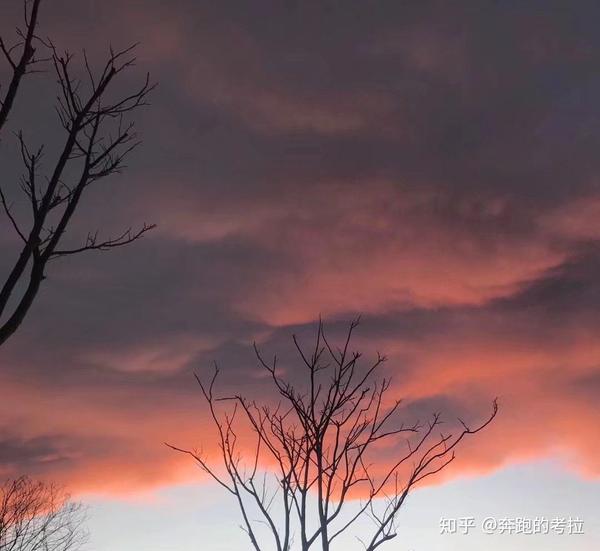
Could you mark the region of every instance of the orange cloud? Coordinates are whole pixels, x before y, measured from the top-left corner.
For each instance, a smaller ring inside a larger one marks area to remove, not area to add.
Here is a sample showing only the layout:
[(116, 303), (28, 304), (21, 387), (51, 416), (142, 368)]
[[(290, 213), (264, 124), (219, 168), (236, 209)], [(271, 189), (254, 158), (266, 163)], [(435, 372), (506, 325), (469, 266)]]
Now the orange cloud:
[[(163, 448), (163, 441), (192, 446), (204, 440), (207, 454), (215, 453), (191, 372), (206, 373), (212, 359), (222, 363), (225, 388), (241, 388), (266, 399), (265, 381), (255, 368), (250, 344), (255, 337), (267, 350), (288, 345), (291, 331), (305, 332), (320, 312), (332, 325), (361, 311), (366, 319), (356, 345), (367, 353), (377, 349), (389, 355), (397, 392), (407, 397), (407, 415), (435, 410), (476, 418), (498, 394), (503, 409), (494, 425), (460, 453), (456, 472), (484, 472), (506, 462), (554, 454), (586, 475), (599, 475), (597, 430), (600, 347), (598, 343), (600, 200), (596, 183), (597, 161), (597, 86), (594, 80), (596, 27), (570, 35), (561, 17), (543, 24), (536, 13), (514, 27), (501, 6), (467, 13), (440, 8), (430, 26), (417, 8), (406, 17), (372, 6), (359, 8), (342, 26), (334, 12), (279, 13), (281, 26), (268, 16), (252, 17), (244, 9), (232, 14), (219, 3), (182, 2), (180, 11), (157, 1), (119, 7), (122, 17), (113, 18), (114, 2), (73, 3), (73, 12), (48, 17), (48, 31), (60, 46), (81, 46), (82, 35), (89, 36), (91, 56), (105, 50), (107, 35), (119, 45), (142, 39), (140, 66), (151, 68), (160, 84), (141, 124), (147, 142), (132, 164), (123, 193), (114, 203), (97, 201), (74, 224), (85, 231), (146, 217), (160, 229), (130, 250), (53, 267), (35, 310), (16, 339), (0, 351), (0, 469), (4, 474), (24, 469), (89, 490), (126, 491), (200, 476), (187, 460)], [(24, 89), (34, 107), (43, 95), (29, 82)], [(499, 48), (487, 28), (512, 37)], [(49, 144), (58, 142), (54, 136), (38, 136)], [(1, 234), (2, 253), (11, 245)]]
[[(163, 215), (162, 231), (199, 242), (241, 237), (285, 259), (285, 264), (275, 277), (233, 299), (233, 306), (243, 314), (274, 325), (283, 325), (311, 321), (317, 311), (327, 315), (358, 311), (369, 313), (389, 312), (417, 306), (429, 308), (484, 303), (495, 298), (510, 296), (525, 284), (564, 261), (568, 255), (543, 228), (533, 228), (528, 235), (490, 232), (491, 228), (510, 216), (510, 206), (498, 196), (486, 200), (465, 198), (459, 201), (429, 187), (396, 186), (390, 182), (370, 182), (361, 186), (336, 184), (314, 186), (309, 190), (288, 193), (285, 198), (267, 199), (259, 203), (211, 204), (203, 211), (187, 211), (183, 201), (177, 204), (177, 216)], [(465, 219), (462, 227), (449, 222), (447, 208)]]

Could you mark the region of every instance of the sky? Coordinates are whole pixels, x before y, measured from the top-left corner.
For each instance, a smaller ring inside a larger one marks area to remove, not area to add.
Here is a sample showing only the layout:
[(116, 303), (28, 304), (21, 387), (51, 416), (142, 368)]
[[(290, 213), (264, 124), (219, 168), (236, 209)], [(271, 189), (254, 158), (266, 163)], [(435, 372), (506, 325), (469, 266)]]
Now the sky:
[[(235, 510), (188, 459), (168, 450), (162, 442), (214, 451), (193, 372), (206, 377), (214, 360), (221, 366), (223, 389), (243, 388), (266, 400), (270, 395), (251, 351), (254, 339), (267, 352), (289, 353), (292, 333), (309, 340), (321, 315), (333, 340), (341, 337), (350, 319), (363, 315), (354, 345), (368, 356), (380, 350), (390, 358), (385, 367), (408, 417), (441, 410), (447, 418), (481, 419), (497, 395), (501, 413), (488, 429), (461, 447), (457, 461), (437, 483), (417, 492), (406, 509), (407, 521), (398, 549), (481, 549), (481, 534), (441, 536), (437, 524), (443, 504), (451, 504), (459, 516), (515, 515), (583, 516), (588, 532), (582, 536), (495, 539), (486, 549), (597, 549), (599, 540), (598, 513), (600, 382), (600, 124), (600, 38), (596, 30), (600, 7), (596, 2), (534, 1), (304, 2), (54, 0), (42, 6), (41, 33), (80, 56), (84, 46), (93, 62), (100, 60), (109, 47), (138, 43), (138, 62), (124, 86), (140, 81), (147, 69), (158, 84), (149, 106), (136, 115), (143, 145), (129, 158), (127, 171), (90, 191), (67, 237), (74, 244), (91, 229), (110, 235), (127, 226), (155, 222), (158, 228), (129, 248), (65, 259), (51, 266), (39, 297), (22, 328), (0, 351), (0, 475), (23, 473), (60, 482), (91, 505), (92, 551), (221, 549), (231, 551), (246, 549)], [(56, 93), (51, 73), (30, 75), (8, 125), (47, 145), (48, 166), (63, 138), (51, 106)], [(0, 150), (5, 180), (11, 186), (20, 173), (15, 140), (5, 132)], [(18, 246), (6, 220), (0, 220), (0, 269), (3, 274)], [(0, 24), (4, 36), (19, 22), (21, 3), (11, 2)], [(170, 539), (148, 530), (166, 517), (169, 522)]]

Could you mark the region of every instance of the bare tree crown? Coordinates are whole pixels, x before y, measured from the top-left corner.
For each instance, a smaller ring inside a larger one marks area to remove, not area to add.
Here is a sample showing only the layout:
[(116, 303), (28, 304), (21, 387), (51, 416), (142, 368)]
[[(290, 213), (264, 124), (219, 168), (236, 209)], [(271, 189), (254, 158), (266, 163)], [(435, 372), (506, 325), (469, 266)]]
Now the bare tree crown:
[(0, 551), (77, 551), (87, 540), (87, 534), (83, 527), (85, 512), (81, 505), (70, 501), (68, 496), (58, 487), (52, 484), (34, 481), (27, 477), (21, 477), (6, 482), (0, 486)]
[[(317, 548), (329, 551), (333, 542), (363, 517), (370, 517), (374, 524), (373, 534), (359, 537), (366, 551), (372, 551), (397, 536), (396, 517), (410, 491), (423, 480), (441, 471), (454, 460), (456, 448), (463, 439), (480, 431), (490, 423), (497, 413), (496, 400), (489, 418), (472, 428), (460, 420), (458, 430), (449, 434), (440, 433), (442, 421), (438, 412), (427, 421), (405, 424), (399, 421), (401, 401), (389, 399), (390, 379), (376, 376), (386, 357), (378, 355), (372, 363), (362, 366), (360, 353), (351, 351), (350, 344), (357, 322), (352, 322), (342, 347), (334, 347), (325, 334), (323, 324), (319, 323), (314, 345), (308, 351), (294, 336), (294, 343), (305, 377), (301, 387), (284, 378), (277, 365), (277, 357), (268, 362), (255, 345), (258, 361), (269, 377), (279, 397), (278, 403), (260, 404), (241, 395), (216, 396), (215, 385), (219, 371), (216, 367), (212, 381), (206, 383), (197, 378), (217, 432), (223, 471), (211, 464), (201, 452), (170, 446), (174, 450), (191, 455), (202, 469), (234, 497), (242, 516), (244, 529), (256, 551), (269, 549), (291, 551), (295, 537), (301, 551)], [(250, 427), (256, 443), (250, 457), (240, 439), (240, 423)], [(264, 542), (257, 531), (257, 525), (267, 526), (271, 543)], [(384, 461), (380, 459), (382, 448), (392, 454)], [(266, 471), (273, 473), (273, 481), (267, 481)]]
[[(137, 229), (128, 228), (115, 237), (100, 238), (97, 231), (89, 232), (80, 245), (70, 248), (62, 247), (63, 239), (87, 189), (92, 185), (123, 169), (126, 157), (140, 143), (128, 115), (147, 103), (147, 97), (154, 87), (148, 74), (139, 87), (124, 93), (113, 94), (116, 83), (125, 72), (135, 64), (134, 46), (119, 50), (110, 49), (107, 60), (98, 70), (92, 68), (84, 51), (82, 55), (81, 78), (73, 67), (74, 56), (68, 52), (60, 53), (51, 41), (37, 36), (37, 29), (41, 0), (24, 1), (24, 29), (17, 29), (17, 41), (10, 46), (0, 37), (0, 49), (12, 74), (8, 85), (0, 91), (0, 137), (3, 132), (25, 76), (36, 71), (41, 63), (50, 64), (56, 76), (58, 87), (56, 112), (64, 134), (62, 147), (48, 174), (41, 174), (44, 145), (32, 147), (21, 131), (16, 133), (25, 170), (20, 185), (21, 196), (29, 205), (29, 218), (18, 220), (4, 184), (0, 179), (0, 202), (8, 221), (21, 242), (21, 248), (0, 289), (0, 340), (0, 346), (17, 330), (28, 312), (45, 277), (45, 271), (49, 260), (93, 250), (104, 251), (123, 246), (137, 240), (154, 226), (145, 224)], [(47, 56), (38, 57), (38, 49), (47, 52)], [(14, 305), (9, 311), (9, 300)]]

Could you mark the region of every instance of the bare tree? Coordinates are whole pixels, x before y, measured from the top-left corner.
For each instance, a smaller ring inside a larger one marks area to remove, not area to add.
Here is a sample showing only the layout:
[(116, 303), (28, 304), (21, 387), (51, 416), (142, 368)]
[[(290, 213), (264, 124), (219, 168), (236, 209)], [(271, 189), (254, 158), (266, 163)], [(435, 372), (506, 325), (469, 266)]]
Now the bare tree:
[[(93, 250), (104, 251), (123, 246), (137, 240), (154, 226), (145, 224), (137, 230), (128, 228), (117, 236), (101, 239), (96, 231), (89, 233), (79, 246), (63, 248), (63, 238), (86, 191), (90, 186), (122, 170), (125, 158), (139, 143), (133, 125), (126, 117), (144, 104), (153, 87), (148, 74), (138, 88), (123, 93), (115, 90), (115, 82), (135, 64), (134, 46), (120, 50), (110, 49), (107, 59), (97, 71), (92, 68), (84, 51), (82, 56), (81, 77), (73, 67), (73, 56), (68, 52), (60, 53), (51, 41), (37, 36), (37, 30), (41, 0), (24, 0), (24, 27), (17, 30), (16, 43), (9, 45), (0, 38), (0, 49), (12, 73), (9, 84), (0, 98), (0, 137), (8, 120), (25, 76), (39, 70), (40, 64), (49, 64), (56, 76), (58, 87), (56, 111), (64, 136), (62, 146), (47, 175), (41, 174), (44, 146), (31, 147), (21, 131), (16, 133), (25, 170), (20, 185), (21, 196), (28, 205), (28, 220), (18, 219), (5, 187), (0, 179), (0, 201), (7, 219), (21, 242), (20, 250), (0, 289), (0, 346), (19, 328), (29, 310), (45, 277), (45, 271), (50, 260)], [(38, 57), (38, 50), (48, 53)]]
[[(472, 427), (459, 420), (457, 430), (446, 434), (439, 432), (443, 420), (438, 412), (426, 422), (401, 423), (400, 400), (389, 400), (390, 378), (377, 378), (377, 373), (386, 358), (378, 354), (374, 362), (364, 367), (360, 366), (361, 353), (350, 351), (350, 340), (358, 322), (352, 322), (341, 349), (331, 345), (320, 322), (313, 348), (308, 352), (294, 335), (294, 343), (305, 374), (305, 384), (300, 388), (284, 378), (277, 366), (277, 358), (267, 362), (255, 345), (257, 359), (269, 377), (279, 397), (278, 404), (259, 404), (241, 395), (218, 397), (214, 389), (219, 371), (217, 367), (211, 381), (206, 384), (196, 377), (216, 428), (223, 470), (217, 468), (200, 452), (167, 445), (177, 451), (191, 455), (203, 470), (233, 496), (240, 510), (244, 529), (256, 551), (272, 548), (278, 551), (289, 551), (298, 535), (301, 550), (318, 549), (329, 551), (334, 540), (353, 526), (362, 517), (370, 517), (374, 524), (372, 534), (359, 538), (366, 551), (372, 551), (397, 536), (397, 515), (410, 491), (423, 480), (441, 471), (454, 460), (456, 447), (466, 438), (478, 432), (490, 423), (497, 413), (497, 401), (493, 402), (492, 412), (484, 422)], [(254, 444), (248, 453), (241, 432), (253, 434)], [(266, 527), (269, 546), (264, 542), (265, 531), (257, 532), (257, 526)], [(382, 459), (382, 450), (389, 450), (387, 459)]]
[(85, 512), (81, 505), (70, 501), (68, 496), (56, 485), (33, 481), (28, 476), (6, 481), (0, 488), (0, 551), (76, 551), (87, 541), (87, 534), (83, 527)]

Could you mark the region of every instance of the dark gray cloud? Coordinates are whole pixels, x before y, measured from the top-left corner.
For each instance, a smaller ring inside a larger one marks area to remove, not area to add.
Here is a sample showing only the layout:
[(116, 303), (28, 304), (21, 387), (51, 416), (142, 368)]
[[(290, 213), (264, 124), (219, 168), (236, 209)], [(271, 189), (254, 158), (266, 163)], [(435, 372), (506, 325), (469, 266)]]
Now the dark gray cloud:
[[(46, 388), (48, 399), (22, 410), (16, 424), (40, 436), (5, 438), (0, 462), (33, 466), (63, 441), (48, 434), (78, 434), (73, 447), (91, 448), (78, 430), (114, 441), (106, 456), (117, 462), (131, 452), (138, 467), (147, 452), (157, 464), (150, 480), (163, 480), (172, 463), (157, 451), (166, 431), (196, 417), (196, 392), (190, 372), (207, 373), (214, 358), (223, 366), (225, 387), (242, 384), (264, 392), (251, 351), (252, 340), (292, 362), (288, 336), (293, 330), (308, 342), (319, 311), (329, 320), (332, 337), (342, 338), (346, 319), (364, 311), (358, 346), (370, 353), (377, 349), (390, 353), (389, 369), (413, 396), (415, 412), (439, 406), (459, 415), (475, 415), (498, 392), (515, 407), (506, 419), (522, 418), (537, 429), (536, 406), (525, 400), (532, 388), (542, 388), (562, 403), (561, 415), (577, 410), (568, 397), (557, 395), (561, 384), (570, 389), (596, 377), (594, 336), (599, 323), (600, 228), (598, 66), (600, 57), (596, 2), (319, 2), (132, 2), (59, 0), (45, 6), (42, 26), (60, 47), (87, 47), (93, 60), (99, 60), (109, 41), (119, 46), (140, 40), (138, 77), (148, 68), (160, 85), (137, 121), (145, 141), (124, 175), (91, 192), (68, 237), (73, 242), (97, 227), (110, 233), (145, 220), (160, 223), (155, 233), (127, 250), (66, 260), (52, 267), (40, 297), (21, 331), (1, 352), (5, 431), (22, 397)], [(50, 109), (54, 84), (48, 74), (28, 79), (10, 125), (23, 126), (32, 141), (48, 143), (47, 169), (62, 138)], [(113, 472), (92, 453), (61, 460), (56, 469)], [(15, 182), (20, 169), (10, 135), (1, 143), (0, 156), (7, 185)], [(5, 224), (0, 235), (0, 268), (5, 269), (15, 248)], [(62, 405), (80, 410), (84, 427), (76, 430), (68, 416), (55, 410)], [(583, 453), (590, 451), (564, 432), (560, 436)], [(0, 28), (20, 17), (11, 6)], [(530, 451), (525, 437), (514, 453)], [(531, 444), (544, 451), (547, 442), (534, 439)], [(139, 429), (146, 418), (154, 427)]]

